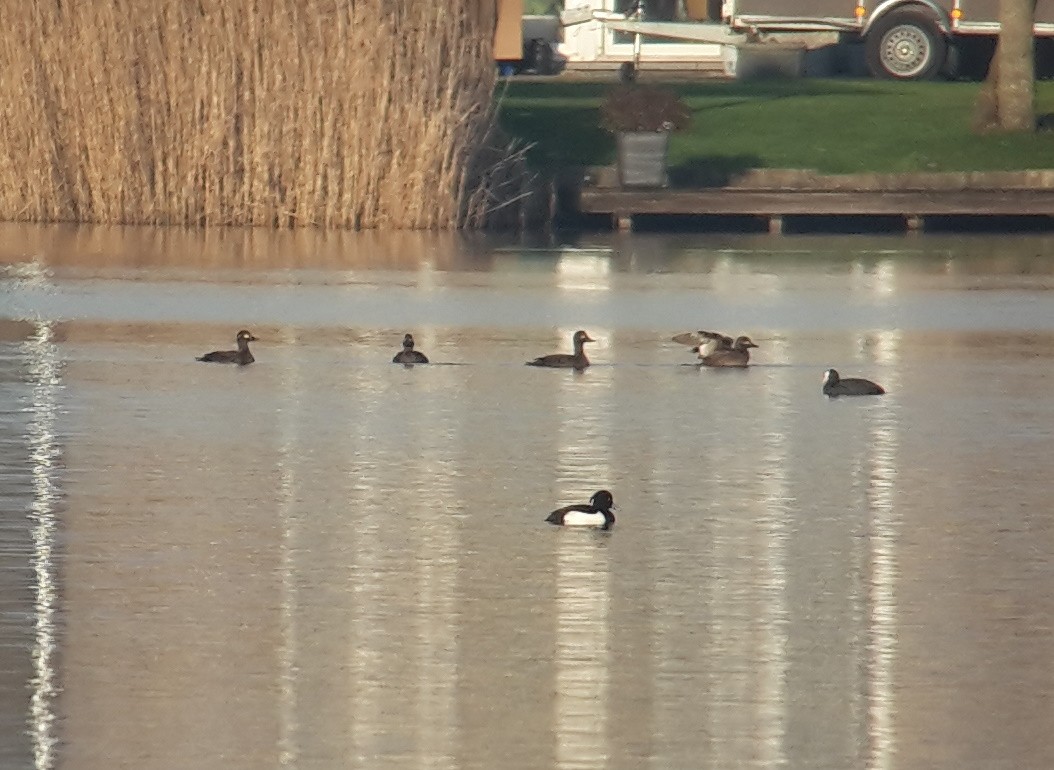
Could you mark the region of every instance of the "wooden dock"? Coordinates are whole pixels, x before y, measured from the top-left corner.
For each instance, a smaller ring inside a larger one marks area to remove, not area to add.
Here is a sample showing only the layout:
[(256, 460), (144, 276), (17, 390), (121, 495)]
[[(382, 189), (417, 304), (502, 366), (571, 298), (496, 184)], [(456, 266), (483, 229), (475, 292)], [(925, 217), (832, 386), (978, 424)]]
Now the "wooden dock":
[(943, 174), (865, 175), (820, 175), (808, 172), (782, 171), (753, 171), (720, 187), (624, 189), (613, 183), (613, 170), (594, 171), (577, 191), (577, 207), (581, 213), (611, 215), (613, 226), (624, 231), (633, 229), (634, 218), (643, 215), (745, 217), (766, 219), (769, 232), (782, 233), (790, 217), (881, 217), (899, 219), (906, 230), (923, 230), (929, 217), (1050, 218), (1048, 227), (1054, 231), (1054, 171)]

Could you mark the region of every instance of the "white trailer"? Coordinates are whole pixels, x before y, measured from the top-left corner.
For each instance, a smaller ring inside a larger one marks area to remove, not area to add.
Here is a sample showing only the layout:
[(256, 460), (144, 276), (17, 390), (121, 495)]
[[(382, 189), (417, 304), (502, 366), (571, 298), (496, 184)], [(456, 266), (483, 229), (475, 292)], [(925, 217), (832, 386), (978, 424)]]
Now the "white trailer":
[[(867, 67), (874, 77), (908, 80), (931, 79), (960, 67), (973, 42), (986, 43), (989, 50), (999, 31), (998, 14), (999, 0), (777, 0), (650, 0), (577, 0), (571, 0), (561, 15), (565, 37), (559, 53), (572, 65), (577, 59), (618, 60), (632, 68), (682, 56), (687, 63), (708, 59), (734, 68), (735, 54), (728, 50), (769, 43), (783, 44), (796, 39), (806, 49), (816, 44), (829, 45), (831, 39), (862, 43)], [(1054, 38), (1054, 0), (1037, 1), (1034, 34), (1044, 41)], [(593, 38), (595, 49), (591, 53), (582, 38)], [(665, 46), (652, 40), (671, 41)]]
[[(723, 42), (719, 37), (729, 31), (724, 25), (692, 22), (692, 28), (705, 28), (708, 37), (701, 39), (676, 34), (681, 25), (671, 19), (661, 20), (646, 16), (646, 11), (636, 13), (619, 0), (567, 0), (560, 17), (562, 33), (557, 49), (557, 57), (568, 69), (581, 70), (617, 69), (624, 64), (656, 69), (702, 70), (725, 73), (727, 65), (724, 43), (736, 39), (728, 36)], [(630, 24), (646, 23), (648, 27), (639, 35), (635, 26), (623, 27), (622, 22)], [(659, 26), (659, 34), (652, 31), (652, 26)]]

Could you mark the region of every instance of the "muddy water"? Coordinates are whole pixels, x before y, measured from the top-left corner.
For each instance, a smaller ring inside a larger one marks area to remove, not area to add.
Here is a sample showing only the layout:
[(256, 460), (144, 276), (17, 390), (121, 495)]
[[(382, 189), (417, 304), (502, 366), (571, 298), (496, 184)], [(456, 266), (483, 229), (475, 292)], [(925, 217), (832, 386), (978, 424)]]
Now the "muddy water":
[[(589, 237), (553, 246), (429, 235), (376, 236), (1, 227), (0, 245), (0, 766), (48, 768), (325, 768), (1054, 767), (1051, 706), (1054, 701), (1054, 539), (1049, 486), (1054, 444), (1054, 241), (1033, 237)], [(751, 335), (760, 346), (748, 371), (697, 370), (672, 333), (701, 327)], [(612, 533), (557, 530), (543, 522), (547, 512), (605, 487), (615, 494), (618, 522)], [(525, 359), (566, 348), (577, 327), (599, 339), (582, 374), (523, 367)], [(819, 392), (825, 368), (879, 380), (889, 391), (883, 398), (827, 401)], [(231, 346), (242, 326), (259, 336), (249, 368), (198, 364), (196, 354)], [(389, 363), (407, 330), (437, 365), (406, 368)]]

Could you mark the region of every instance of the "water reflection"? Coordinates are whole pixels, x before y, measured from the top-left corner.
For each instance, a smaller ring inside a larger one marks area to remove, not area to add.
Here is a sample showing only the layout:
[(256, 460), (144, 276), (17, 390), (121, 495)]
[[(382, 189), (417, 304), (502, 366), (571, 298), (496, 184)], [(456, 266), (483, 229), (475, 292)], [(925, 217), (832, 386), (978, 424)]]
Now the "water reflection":
[[(562, 530), (557, 532), (555, 568), (556, 590), (555, 608), (556, 618), (556, 691), (554, 726), (556, 767), (569, 769), (607, 767), (609, 760), (610, 637), (609, 614), (611, 583), (605, 540), (611, 534)], [(557, 392), (556, 490), (570, 501), (586, 501), (596, 490), (611, 487), (609, 435), (606, 426), (612, 417), (610, 376), (599, 376), (597, 371), (580, 373), (558, 372)], [(609, 353), (617, 354), (617, 346), (609, 343)], [(609, 340), (609, 331), (600, 336)]]
[[(554, 727), (556, 767), (568, 769), (606, 767), (609, 761), (608, 750), (610, 671), (611, 666), (609, 616), (611, 581), (603, 534), (560, 531), (557, 538), (555, 570), (556, 588), (556, 693)], [(585, 373), (560, 372), (558, 376), (557, 489), (571, 500), (584, 501), (599, 489), (611, 487), (610, 448), (605, 427), (611, 416), (611, 378), (595, 375), (586, 380)], [(558, 263), (559, 287), (565, 290), (611, 291), (611, 262), (607, 256), (573, 253), (562, 256)], [(618, 354), (609, 329), (592, 333), (609, 355)], [(561, 337), (567, 340), (574, 331), (562, 330)]]
[(879, 412), (872, 428), (872, 466), (867, 498), (870, 511), (870, 524), (866, 539), (869, 549), (869, 563), (866, 575), (868, 589), (865, 601), (870, 615), (865, 621), (868, 629), (867, 694), (870, 743), (866, 766), (874, 770), (884, 770), (893, 766), (896, 755), (896, 737), (894, 717), (896, 710), (895, 680), (898, 624), (897, 600), (900, 575), (896, 547), (901, 528), (895, 501), (897, 482), (897, 423), (895, 406)]
[(263, 228), (205, 228), (58, 225), (43, 227), (13, 223), (0, 223), (0, 264), (20, 264), (28, 258), (49, 269), (67, 274), (76, 270), (133, 278), (136, 271), (149, 269), (157, 276), (184, 276), (201, 269), (217, 271), (212, 280), (225, 280), (234, 271), (307, 270), (340, 271), (352, 268), (366, 270), (413, 270), (425, 273), (434, 270), (485, 268), (492, 256), (480, 238), (463, 234), (408, 231), (334, 231), (307, 229), (281, 232)]
[(610, 254), (598, 254), (582, 253), (576, 250), (568, 252), (562, 252), (557, 263), (557, 287), (564, 290), (579, 290), (583, 289), (604, 291), (610, 289), (610, 281), (612, 270), (612, 264)]
[[(39, 768), (125, 764), (208, 767), (736, 767), (1051, 766), (1054, 748), (1043, 729), (1054, 681), (1043, 662), (1054, 638), (1046, 467), (1054, 447), (1054, 325), (1048, 268), (995, 249), (988, 256), (919, 237), (900, 253), (886, 241), (752, 240), (695, 242), (628, 238), (541, 252), (506, 243), (480, 255), (443, 238), (411, 237), (372, 264), (352, 241), (290, 269), (277, 254), (309, 243), (229, 233), (196, 241), (202, 250), (239, 252), (239, 270), (183, 264), (172, 255), (201, 235), (174, 232), (119, 246), (97, 235), (44, 235), (0, 276), (0, 400), (5, 504), (30, 514), (0, 527), (5, 586), (6, 671), (3, 724), (31, 725), (22, 751)], [(713, 327), (749, 333), (762, 344), (749, 371), (696, 370), (668, 339), (673, 331)], [(203, 341), (231, 335), (227, 317), (245, 313), (261, 322), (257, 364), (244, 369), (195, 365)], [(620, 517), (613, 533), (571, 532), (543, 524), (547, 511), (606, 487), (614, 491)], [(523, 367), (536, 353), (562, 348), (578, 327), (605, 341), (593, 367), (581, 373)], [(827, 365), (875, 378), (890, 390), (883, 399), (824, 400), (818, 379)], [(404, 368), (389, 363), (406, 330), (435, 358), (465, 365)], [(131, 281), (93, 272), (90, 250), (109, 253)], [(259, 247), (264, 270), (248, 267)]]
[[(558, 542), (556, 566), (557, 591), (556, 600), (557, 626), (556, 658), (557, 666), (554, 726), (556, 765), (561, 768), (583, 768), (606, 767), (609, 760), (608, 724), (610, 663), (608, 617), (610, 583), (606, 550), (600, 542), (577, 543), (568, 536), (562, 536)], [(595, 538), (593, 533), (573, 533)]]
[[(300, 605), (297, 556), (301, 553), (302, 528), (297, 502), (303, 484), (296, 465), (302, 449), (298, 427), (300, 420), (299, 399), (294, 396), (302, 391), (303, 383), (297, 368), (287, 355), (282, 363), (282, 393), (293, 395), (277, 415), (279, 435), (277, 504), (279, 521), (282, 531), (279, 561), (280, 589), (280, 626), (279, 673), (280, 699), (279, 704), (278, 763), (280, 767), (296, 767), (301, 759), (300, 695), (298, 691), (298, 658), (301, 652), (298, 623), (300, 616)], [(285, 350), (290, 351), (294, 340), (287, 334)]]
[[(788, 585), (788, 546), (794, 531), (792, 493), (787, 471), (791, 463), (788, 454), (788, 437), (793, 429), (794, 406), (787, 394), (792, 390), (789, 368), (782, 368), (773, 373), (760, 432), (762, 468), (759, 478), (765, 506), (757, 525), (761, 541), (759, 555), (759, 620), (764, 632), (759, 647), (759, 684), (757, 726), (758, 740), (757, 757), (762, 766), (786, 765), (786, 734), (788, 726), (786, 682), (790, 661), (788, 657), (790, 627)], [(769, 340), (766, 344), (766, 361), (787, 366), (790, 362), (790, 352), (785, 340)]]
[(50, 324), (38, 324), (34, 336), (23, 345), (32, 387), (32, 417), (28, 425), (28, 444), (33, 480), (33, 498), (30, 508), (34, 549), (32, 563), (35, 579), (34, 619), (36, 634), (33, 652), (34, 674), (31, 683), (30, 720), (36, 769), (42, 770), (56, 766), (54, 752), (58, 739), (54, 732), (56, 698), (59, 692), (58, 675), (55, 669), (59, 653), (56, 629), (60, 588), (57, 576), (55, 544), (59, 512), (56, 507), (61, 495), (57, 475), (61, 451), (56, 434), (59, 413), (57, 398), (60, 387), (60, 361)]
[(848, 277), (860, 287), (872, 286), (882, 292), (932, 286), (984, 289), (1039, 285), (1050, 289), (1054, 268), (1048, 256), (1054, 251), (1054, 234), (991, 234), (906, 236), (800, 235), (789, 238), (766, 235), (660, 235), (578, 234), (561, 243), (512, 240), (506, 237), (456, 233), (298, 230), (277, 232), (262, 228), (223, 228), (203, 229), (60, 225), (44, 227), (17, 223), (0, 223), (0, 264), (15, 268), (6, 278), (16, 277), (18, 266), (29, 262), (63, 277), (96, 275), (140, 280), (145, 269), (156, 278), (194, 279), (207, 269), (209, 282), (276, 280), (292, 269), (307, 279), (327, 274), (346, 282), (392, 273), (420, 273), (423, 280), (450, 280), (435, 274), (515, 271), (565, 282), (577, 272), (646, 275), (735, 287), (754, 278), (761, 282), (753, 288), (764, 293), (774, 280), (797, 282), (826, 275)]

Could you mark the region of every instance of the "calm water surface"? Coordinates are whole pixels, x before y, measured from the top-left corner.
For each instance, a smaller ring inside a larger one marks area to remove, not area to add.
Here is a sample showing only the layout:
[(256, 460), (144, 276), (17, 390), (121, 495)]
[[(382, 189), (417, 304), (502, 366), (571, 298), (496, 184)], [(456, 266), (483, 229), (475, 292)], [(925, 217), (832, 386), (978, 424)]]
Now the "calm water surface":
[[(53, 768), (1031, 768), (1054, 767), (1054, 505), (1054, 240), (1038, 237), (585, 237), (558, 247), (439, 236), (3, 227), (0, 245), (0, 767)], [(672, 333), (701, 328), (750, 334), (760, 346), (748, 371), (697, 370)], [(606, 487), (615, 493), (619, 523), (610, 534), (561, 530), (543, 522), (547, 512)], [(598, 338), (586, 373), (525, 368), (525, 359), (566, 348), (578, 327)], [(820, 395), (820, 375), (830, 366), (883, 383), (887, 397), (829, 401)], [(241, 369), (194, 362), (195, 354), (228, 347), (239, 327), (254, 330), (256, 365)], [(406, 368), (389, 363), (407, 330), (437, 365)]]

